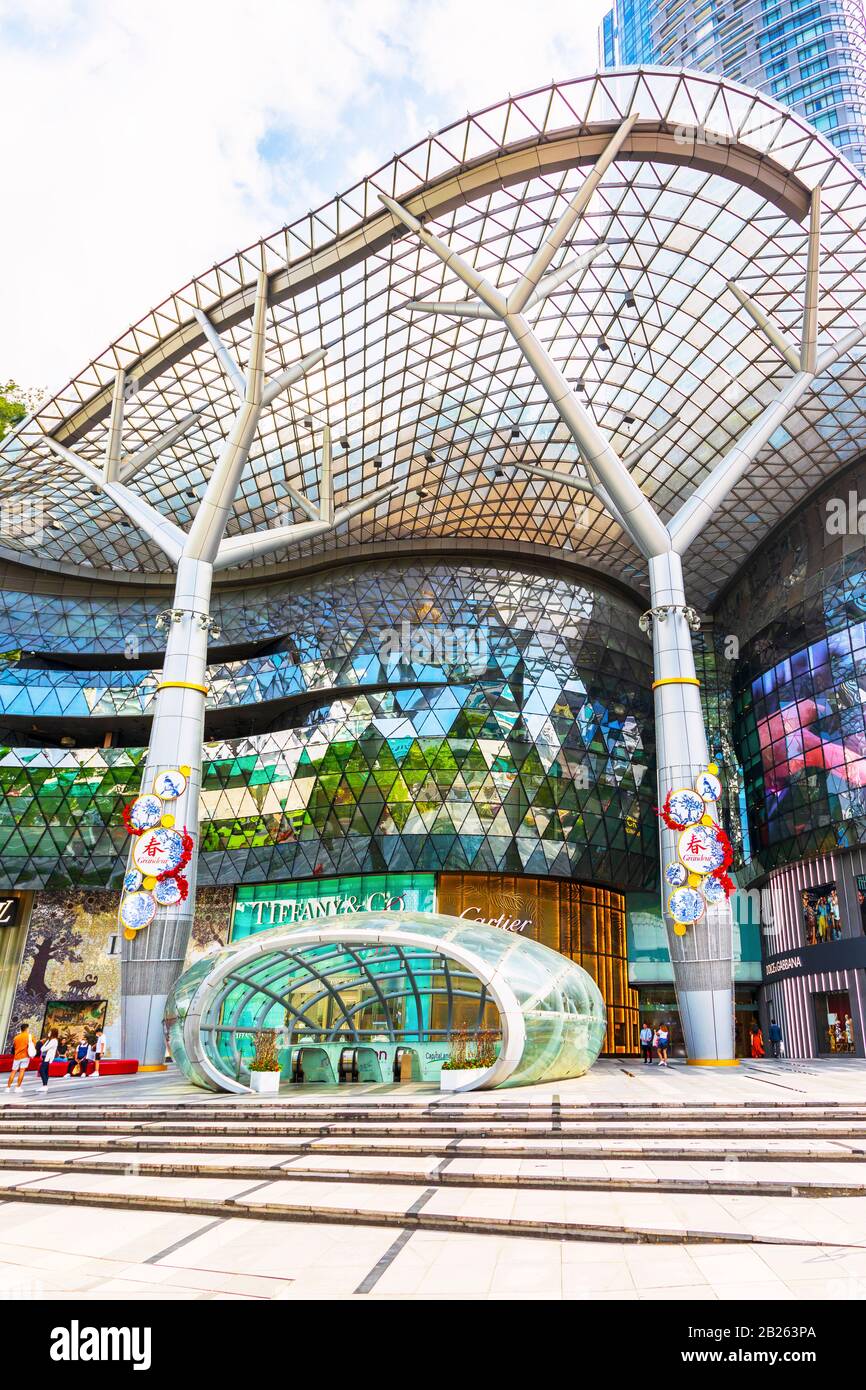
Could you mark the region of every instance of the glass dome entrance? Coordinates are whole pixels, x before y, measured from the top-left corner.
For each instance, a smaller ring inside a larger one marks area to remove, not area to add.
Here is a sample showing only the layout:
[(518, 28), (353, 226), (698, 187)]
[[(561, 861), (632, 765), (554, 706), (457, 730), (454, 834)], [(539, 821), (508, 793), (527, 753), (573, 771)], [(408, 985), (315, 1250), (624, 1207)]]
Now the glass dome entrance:
[(212, 1089), (246, 1091), (257, 1031), (276, 1029), (281, 1080), (338, 1081), (436, 1080), (456, 1041), (468, 1039), (471, 1056), (484, 1046), (495, 1059), (470, 1079), (466, 1089), (546, 1080), (583, 1074), (599, 1055), (605, 1032), (605, 1005), (594, 981), (579, 966), (540, 944), (489, 926), (443, 915), (383, 912), (331, 918), (310, 929), (274, 929), (198, 962), (178, 980), (165, 1014), (173, 1056), (191, 1081)]

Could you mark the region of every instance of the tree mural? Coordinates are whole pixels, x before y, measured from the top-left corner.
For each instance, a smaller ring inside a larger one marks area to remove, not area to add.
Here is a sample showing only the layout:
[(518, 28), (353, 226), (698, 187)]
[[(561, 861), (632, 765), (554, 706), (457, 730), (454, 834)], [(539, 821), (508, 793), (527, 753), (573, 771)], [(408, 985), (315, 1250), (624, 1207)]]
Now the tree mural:
[(17, 1022), (25, 1020), (35, 1027), (40, 1023), (50, 991), (46, 976), (50, 963), (80, 963), (83, 958), (80, 950), (83, 940), (82, 932), (76, 931), (75, 894), (43, 896), (34, 908), (23, 954), (19, 981), (10, 1018), (10, 1029), (7, 1041), (8, 1050)]

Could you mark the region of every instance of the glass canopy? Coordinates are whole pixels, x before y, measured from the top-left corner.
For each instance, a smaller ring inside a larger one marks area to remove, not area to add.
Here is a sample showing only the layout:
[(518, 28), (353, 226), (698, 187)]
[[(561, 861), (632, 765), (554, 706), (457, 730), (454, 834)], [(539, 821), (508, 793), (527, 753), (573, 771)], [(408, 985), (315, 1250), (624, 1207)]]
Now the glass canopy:
[[(464, 118), (400, 155), (340, 196), (189, 282), (126, 332), (2, 445), (2, 500), (43, 499), (41, 529), (17, 536), (4, 530), (2, 554), (67, 575), (120, 582), (165, 576), (167, 561), (103, 494), (96, 499), (47, 448), (45, 432), (99, 464), (105, 448), (115, 373), (122, 367), (129, 382), (124, 445), (131, 455), (192, 412), (198, 412), (184, 435), (143, 464), (130, 485), (183, 528), (189, 524), (235, 408), (232, 384), (195, 315), (203, 310), (237, 361), (246, 361), (255, 281), (262, 267), (269, 273), (269, 375), (325, 344), (329, 355), (263, 417), (228, 533), (237, 535), (288, 519), (294, 490), (317, 497), (322, 424), (333, 431), (337, 503), (349, 502), (376, 485), (400, 483), (394, 496), (340, 530), (295, 548), (295, 563), (371, 543), (408, 547), (446, 536), (467, 548), (499, 542), (575, 553), (595, 570), (640, 587), (646, 571), (637, 553), (595, 497), (577, 507), (567, 485), (521, 471), (520, 463), (540, 464), (565, 476), (583, 473), (575, 443), (500, 322), (409, 316), (408, 301), (463, 298), (463, 286), (381, 206), (379, 193), (395, 197), (496, 283), (516, 280), (625, 115), (639, 119), (553, 267), (603, 241), (604, 253), (544, 300), (534, 326), (558, 365), (620, 451), (643, 450), (632, 475), (665, 519), (759, 412), (791, 369), (737, 301), (731, 283), (752, 297), (781, 334), (796, 333), (802, 312), (810, 193), (821, 185), (823, 259), (819, 340), (823, 347), (858, 322), (866, 289), (866, 187), (851, 165), (799, 116), (746, 89), (708, 74), (645, 69), (600, 74), (530, 92)], [(862, 446), (865, 397), (861, 346), (839, 360), (780, 428), (687, 557), (687, 585), (696, 605), (707, 605), (784, 515)]]
[(179, 979), (167, 1004), (166, 1019), (172, 1056), (190, 1080), (206, 1088), (242, 1092), (247, 1089), (256, 1035), (262, 1029), (276, 1030), (282, 1080), (336, 1081), (354, 1069), (354, 1079), (381, 1081), (397, 1079), (401, 1063), (415, 1080), (436, 1080), (456, 1041), (467, 1044), (471, 1058), (485, 1042), (493, 1061), (468, 1073), (464, 1090), (541, 1082), (582, 1075), (599, 1056), (606, 1027), (606, 1006), (594, 981), (580, 966), (539, 943), (485, 924), (439, 914), (384, 912), (323, 919), (315, 928), (275, 928), (201, 959)]

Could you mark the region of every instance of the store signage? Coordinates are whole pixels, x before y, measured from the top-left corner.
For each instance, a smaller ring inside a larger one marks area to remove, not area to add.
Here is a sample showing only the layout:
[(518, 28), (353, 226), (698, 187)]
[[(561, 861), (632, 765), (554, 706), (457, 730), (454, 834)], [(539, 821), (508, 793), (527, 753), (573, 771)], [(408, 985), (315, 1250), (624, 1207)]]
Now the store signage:
[(235, 941), (260, 931), (282, 926), (303, 926), (324, 918), (368, 912), (435, 912), (435, 879), (433, 874), (395, 874), (353, 876), (254, 886), (240, 885), (237, 891), (231, 940)]
[(405, 911), (405, 898), (400, 894), (391, 894), (380, 890), (363, 896), (335, 894), (318, 896), (300, 901), (274, 898), (262, 900), (250, 906), (257, 927), (265, 928), (270, 926), (310, 921), (322, 917), (370, 911)]
[(14, 927), (17, 923), (20, 907), (20, 899), (16, 896), (3, 894), (5, 895), (0, 895), (0, 928), (7, 927)]
[(473, 920), (512, 932), (521, 932), (532, 929), (534, 924), (531, 918), (510, 917), (504, 913), (495, 918), (481, 916), (482, 909), (471, 905), (462, 910), (459, 916), (463, 919)]
[(854, 937), (807, 946), (772, 957), (763, 963), (763, 978), (768, 982), (781, 979), (827, 972), (866, 968), (866, 937)]
[(803, 965), (802, 957), (798, 955), (782, 957), (767, 964), (765, 970), (766, 977), (769, 978), (784, 971), (797, 971), (801, 970)]

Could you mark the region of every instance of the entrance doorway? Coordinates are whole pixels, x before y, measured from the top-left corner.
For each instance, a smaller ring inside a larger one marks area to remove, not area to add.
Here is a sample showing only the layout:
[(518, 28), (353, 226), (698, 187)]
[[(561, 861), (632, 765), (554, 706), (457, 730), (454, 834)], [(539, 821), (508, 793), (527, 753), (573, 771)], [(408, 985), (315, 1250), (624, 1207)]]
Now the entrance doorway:
[(846, 990), (813, 994), (815, 1014), (818, 1051), (820, 1055), (854, 1054), (856, 1050), (854, 1026), (849, 994)]

